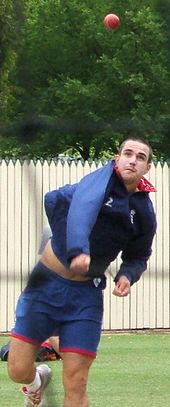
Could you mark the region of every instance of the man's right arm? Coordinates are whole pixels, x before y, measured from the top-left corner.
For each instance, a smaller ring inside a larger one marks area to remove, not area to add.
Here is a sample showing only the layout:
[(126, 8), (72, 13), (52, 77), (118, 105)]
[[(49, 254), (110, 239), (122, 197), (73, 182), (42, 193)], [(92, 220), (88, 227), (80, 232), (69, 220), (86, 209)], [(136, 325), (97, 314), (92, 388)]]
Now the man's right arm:
[(73, 258), (70, 263), (70, 270), (76, 273), (81, 274), (83, 275), (87, 273), (89, 269), (91, 259), (89, 255), (83, 253)]

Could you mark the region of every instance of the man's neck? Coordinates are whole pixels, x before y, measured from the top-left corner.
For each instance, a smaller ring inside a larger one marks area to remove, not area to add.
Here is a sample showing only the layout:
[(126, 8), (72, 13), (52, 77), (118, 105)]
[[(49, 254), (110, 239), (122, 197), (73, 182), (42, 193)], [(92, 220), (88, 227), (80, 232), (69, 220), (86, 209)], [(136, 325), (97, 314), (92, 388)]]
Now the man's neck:
[(124, 184), (126, 188), (129, 193), (134, 193), (140, 190), (138, 188), (138, 183), (134, 183), (136, 184), (132, 183), (133, 184), (130, 183), (131, 184), (125, 183)]

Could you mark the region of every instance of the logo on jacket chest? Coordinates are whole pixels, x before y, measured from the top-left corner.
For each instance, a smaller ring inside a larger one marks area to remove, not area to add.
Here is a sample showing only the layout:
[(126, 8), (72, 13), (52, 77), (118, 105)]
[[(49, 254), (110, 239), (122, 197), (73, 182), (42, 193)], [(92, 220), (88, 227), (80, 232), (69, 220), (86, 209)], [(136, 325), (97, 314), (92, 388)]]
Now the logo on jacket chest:
[(110, 196), (107, 201), (106, 200), (105, 206), (107, 206), (111, 208), (112, 208), (113, 204), (112, 206), (113, 202), (113, 198)]
[(135, 209), (131, 209), (130, 212), (130, 220), (133, 225), (134, 223), (134, 216), (136, 213)]
[[(118, 202), (117, 203), (111, 195), (107, 200), (104, 205), (106, 207), (112, 208), (112, 211), (114, 206), (115, 206), (115, 211), (119, 209), (120, 212), (122, 212), (122, 215), (126, 213), (127, 215), (127, 219), (128, 217), (128, 213), (129, 211), (126, 212), (124, 207), (124, 209), (123, 212), (121, 206), (122, 206), (120, 201)], [(130, 221), (133, 226), (134, 223), (134, 217), (136, 213), (136, 210), (135, 209), (131, 209), (130, 212)], [(114, 201), (114, 205), (113, 203)]]

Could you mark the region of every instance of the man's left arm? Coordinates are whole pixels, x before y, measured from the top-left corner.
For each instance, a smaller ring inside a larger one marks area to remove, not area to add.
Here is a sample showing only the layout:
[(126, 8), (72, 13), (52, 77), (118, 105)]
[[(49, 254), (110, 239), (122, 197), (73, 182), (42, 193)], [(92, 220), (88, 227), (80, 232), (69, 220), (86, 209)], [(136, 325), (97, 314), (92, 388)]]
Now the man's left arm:
[[(142, 274), (147, 268), (147, 262), (152, 252), (152, 244), (153, 240), (156, 230), (156, 222), (152, 229), (145, 234), (140, 235), (138, 238), (132, 240), (127, 246), (125, 250), (123, 250), (121, 257), (123, 261), (118, 272), (115, 277), (114, 282), (115, 280), (115, 292), (112, 292), (116, 295), (120, 295), (116, 292), (124, 292), (124, 288), (127, 295), (130, 291), (130, 286), (139, 280)], [(122, 280), (123, 276), (125, 278)], [(129, 286), (129, 292), (128, 291)]]

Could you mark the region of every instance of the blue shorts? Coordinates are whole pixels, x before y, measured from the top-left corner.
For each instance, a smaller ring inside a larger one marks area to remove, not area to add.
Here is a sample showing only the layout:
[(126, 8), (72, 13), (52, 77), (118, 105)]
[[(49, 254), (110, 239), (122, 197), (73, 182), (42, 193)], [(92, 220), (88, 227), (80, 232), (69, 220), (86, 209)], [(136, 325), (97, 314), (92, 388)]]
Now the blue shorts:
[(85, 282), (79, 282), (65, 279), (52, 271), (39, 262), (34, 268), (27, 286), (21, 294), (16, 307), (16, 321), (14, 329), (12, 331), (12, 336), (34, 344), (40, 344), (49, 337), (55, 335), (59, 335), (60, 347), (60, 352), (73, 352), (85, 354), (95, 357), (100, 338), (103, 313), (103, 299), (102, 286), (96, 287), (92, 280)]

